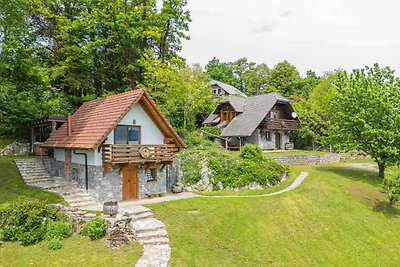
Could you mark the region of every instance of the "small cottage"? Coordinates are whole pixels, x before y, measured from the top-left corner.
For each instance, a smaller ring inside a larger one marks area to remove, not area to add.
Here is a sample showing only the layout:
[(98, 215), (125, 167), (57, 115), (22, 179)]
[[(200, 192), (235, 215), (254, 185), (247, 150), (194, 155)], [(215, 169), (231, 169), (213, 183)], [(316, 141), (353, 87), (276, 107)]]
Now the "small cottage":
[(288, 99), (277, 93), (265, 94), (247, 97), (230, 96), (219, 102), (216, 108), (207, 118), (203, 123), (204, 126), (214, 126), (222, 129), (221, 139), (222, 141), (221, 145), (225, 146), (227, 149), (236, 150), (241, 148), (244, 144), (248, 143), (256, 145), (265, 150), (285, 150), (293, 149), (293, 144), (290, 140), (289, 133), (296, 130), (299, 125), (300, 121), (293, 107)]
[(184, 143), (159, 109), (145, 88), (86, 102), (72, 116), (68, 116), (66, 122), (46, 140), (43, 146), (52, 150), (52, 159), (47, 161), (46, 167), (51, 174), (58, 176), (63, 176), (66, 180), (75, 181), (78, 186), (86, 189), (101, 201), (110, 199), (125, 200), (131, 200), (148, 197), (154, 194), (166, 194), (171, 185), (170, 167), (178, 150), (184, 147)]

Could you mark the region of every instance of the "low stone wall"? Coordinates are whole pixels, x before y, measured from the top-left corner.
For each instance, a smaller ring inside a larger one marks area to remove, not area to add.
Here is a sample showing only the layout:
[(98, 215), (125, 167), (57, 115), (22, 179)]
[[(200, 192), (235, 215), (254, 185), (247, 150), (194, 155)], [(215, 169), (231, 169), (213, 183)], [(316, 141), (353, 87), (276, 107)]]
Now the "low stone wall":
[(266, 157), (276, 160), (276, 161), (285, 165), (307, 165), (320, 164), (334, 162), (339, 162), (340, 160), (340, 154), (317, 154), (313, 155), (304, 155), (284, 156), (280, 156)]
[(0, 156), (21, 155), (29, 155), (30, 151), (30, 147), (29, 143), (23, 143), (15, 142), (8, 145), (2, 150), (0, 152)]

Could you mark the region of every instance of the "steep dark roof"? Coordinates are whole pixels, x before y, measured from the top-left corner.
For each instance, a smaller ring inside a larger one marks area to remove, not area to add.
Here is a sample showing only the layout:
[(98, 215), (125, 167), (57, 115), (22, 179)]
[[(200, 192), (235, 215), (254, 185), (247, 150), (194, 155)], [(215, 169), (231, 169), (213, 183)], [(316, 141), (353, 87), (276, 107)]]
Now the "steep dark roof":
[(210, 86), (218, 86), (220, 87), (229, 94), (232, 95), (238, 95), (244, 97), (246, 97), (246, 95), (238, 89), (233, 86), (230, 85), (219, 81), (213, 80), (210, 82)]
[(288, 99), (277, 93), (268, 93), (270, 94), (265, 94), (253, 96), (244, 99), (244, 111), (236, 116), (222, 131), (221, 137), (238, 136), (250, 136), (277, 102), (290, 104), (290, 101)]

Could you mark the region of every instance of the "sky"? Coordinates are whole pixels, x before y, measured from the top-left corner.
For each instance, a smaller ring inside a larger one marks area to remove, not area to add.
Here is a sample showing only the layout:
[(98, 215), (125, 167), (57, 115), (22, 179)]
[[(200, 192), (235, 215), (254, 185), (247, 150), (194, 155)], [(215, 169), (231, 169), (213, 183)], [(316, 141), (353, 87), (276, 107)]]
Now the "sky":
[(315, 71), (320, 75), (327, 71), (331, 71), (339, 68), (350, 70), (354, 68), (360, 68), (378, 63), (382, 66), (390, 66), (400, 77), (400, 1), (395, 0), (241, 0), (190, 0), (187, 7), (190, 11), (192, 20), (189, 33), (191, 39), (183, 42), (183, 49), (181, 55), (187, 59), (189, 65), (197, 63), (204, 67), (214, 56), (223, 61), (233, 61), (239, 58), (244, 57), (257, 63), (265, 63), (271, 68), (280, 61), (287, 60), (298, 68), (302, 76), (310, 69)]

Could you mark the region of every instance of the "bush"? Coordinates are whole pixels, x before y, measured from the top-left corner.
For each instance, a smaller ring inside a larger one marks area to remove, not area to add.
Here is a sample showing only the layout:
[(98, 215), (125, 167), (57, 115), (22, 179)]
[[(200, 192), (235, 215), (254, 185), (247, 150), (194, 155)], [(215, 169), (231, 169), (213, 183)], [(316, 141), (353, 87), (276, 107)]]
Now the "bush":
[(70, 234), (72, 229), (72, 225), (69, 223), (64, 222), (60, 221), (52, 221), (48, 223), (47, 228), (46, 239), (49, 240), (56, 239), (61, 240), (67, 238)]
[(389, 202), (389, 205), (393, 205), (394, 204), (400, 200), (400, 174), (395, 177), (389, 177), (389, 176), (384, 179), (382, 184), (381, 186), (381, 190), (382, 192), (387, 194)]
[(107, 223), (104, 219), (100, 217), (96, 217), (84, 225), (80, 233), (80, 234), (84, 236), (88, 236), (91, 240), (96, 240), (101, 238), (105, 236), (107, 227)]
[(48, 244), (48, 249), (51, 250), (56, 250), (61, 249), (63, 245), (61, 241), (58, 239), (51, 239)]
[(249, 144), (245, 144), (242, 149), (241, 152), (240, 156), (245, 160), (250, 160), (255, 162), (259, 161), (263, 161), (264, 157), (262, 153), (262, 152), (261, 148), (255, 145)]
[(47, 227), (48, 223), (54, 221), (64, 221), (66, 216), (59, 212), (57, 208), (53, 206), (44, 204), (37, 201), (23, 201), (10, 204), (5, 204), (0, 206), (0, 227), (3, 228), (1, 236), (1, 240), (6, 241), (20, 241), (22, 245), (30, 245), (42, 241), (46, 235)]
[(183, 183), (190, 184), (195, 184), (199, 182), (201, 178), (201, 165), (202, 161), (207, 161), (209, 169), (211, 170), (210, 181), (216, 190), (218, 187), (216, 186), (220, 181), (225, 188), (232, 188), (248, 186), (251, 182), (256, 182), (263, 186), (268, 186), (278, 184), (284, 173), (288, 171), (287, 167), (273, 160), (267, 159), (264, 157), (260, 148), (246, 143), (238, 157), (238, 153), (227, 152), (218, 145), (194, 134), (188, 136), (187, 144), (190, 146), (179, 154), (182, 161), (182, 167), (184, 175)]

